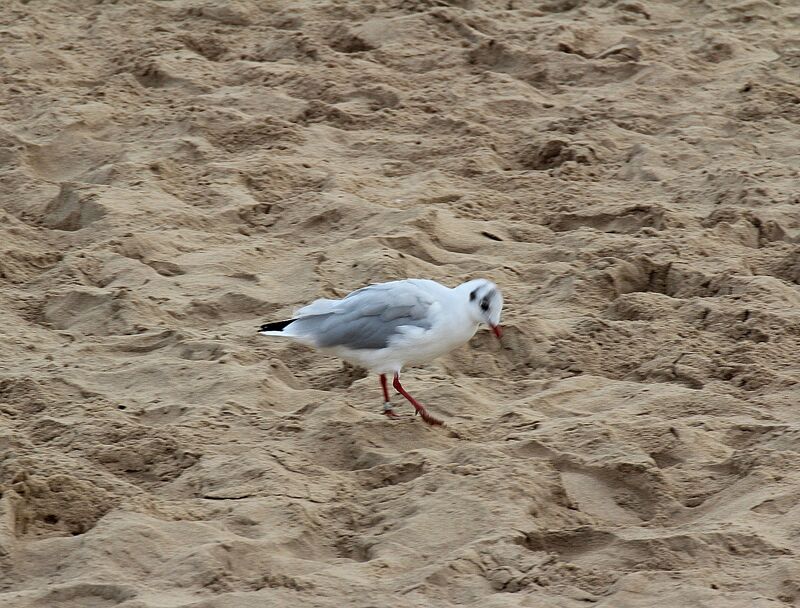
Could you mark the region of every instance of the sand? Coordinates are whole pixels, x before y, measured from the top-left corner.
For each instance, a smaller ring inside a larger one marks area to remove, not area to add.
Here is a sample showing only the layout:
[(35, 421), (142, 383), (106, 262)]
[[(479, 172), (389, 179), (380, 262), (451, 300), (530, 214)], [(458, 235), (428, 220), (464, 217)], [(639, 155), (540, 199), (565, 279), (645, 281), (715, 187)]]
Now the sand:
[[(775, 607), (800, 603), (800, 197), (800, 7), (791, 1), (435, 0), (239, 0), (4, 0), (0, 9), (0, 327), (0, 603), (4, 608), (497, 607)], [(447, 427), (428, 428), (396, 399), (402, 422), (382, 418), (378, 379), (299, 346), (258, 336), (255, 327), (319, 296), (336, 297), (370, 282), (413, 276), (454, 284), (475, 276), (495, 280), (504, 290), (506, 335), (500, 344), (486, 330), (451, 355), (405, 374), (405, 384)]]

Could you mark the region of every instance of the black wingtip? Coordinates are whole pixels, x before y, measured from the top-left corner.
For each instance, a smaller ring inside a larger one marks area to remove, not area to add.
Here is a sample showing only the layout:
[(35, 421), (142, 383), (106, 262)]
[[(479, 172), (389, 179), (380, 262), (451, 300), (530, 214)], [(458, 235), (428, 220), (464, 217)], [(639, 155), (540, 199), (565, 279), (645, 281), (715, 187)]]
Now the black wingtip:
[(287, 320), (264, 324), (260, 326), (259, 332), (268, 331), (281, 331), (287, 326), (297, 319), (291, 319)]

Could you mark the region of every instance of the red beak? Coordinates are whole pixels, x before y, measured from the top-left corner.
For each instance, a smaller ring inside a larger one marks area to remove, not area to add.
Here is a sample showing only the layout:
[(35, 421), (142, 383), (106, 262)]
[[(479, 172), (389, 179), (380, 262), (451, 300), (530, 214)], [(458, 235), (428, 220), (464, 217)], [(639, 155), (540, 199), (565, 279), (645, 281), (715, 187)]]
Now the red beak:
[(502, 339), (502, 329), (500, 325), (490, 325), (491, 329), (494, 334), (498, 339)]

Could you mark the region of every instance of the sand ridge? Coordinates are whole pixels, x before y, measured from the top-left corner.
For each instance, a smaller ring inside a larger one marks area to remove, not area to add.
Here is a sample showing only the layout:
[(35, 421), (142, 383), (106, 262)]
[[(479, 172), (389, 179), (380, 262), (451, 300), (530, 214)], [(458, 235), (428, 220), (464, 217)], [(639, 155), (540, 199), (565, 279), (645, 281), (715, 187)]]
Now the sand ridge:
[[(663, 606), (775, 607), (800, 601), (797, 521), (800, 348), (800, 217), (797, 213), (800, 124), (800, 12), (791, 2), (502, 0), (142, 1), (7, 1), (0, 9), (0, 95), (0, 327), (0, 605), (18, 608), (217, 608), (279, 606), (659, 607)], [(499, 283), (506, 299), (504, 343), (481, 331), (466, 348), (406, 374), (406, 387), (449, 425), (432, 430), (410, 416), (395, 424), (381, 417), (378, 379), (301, 347), (259, 337), (254, 328), (317, 297), (338, 297), (369, 282), (416, 276), (454, 284), (480, 275)]]

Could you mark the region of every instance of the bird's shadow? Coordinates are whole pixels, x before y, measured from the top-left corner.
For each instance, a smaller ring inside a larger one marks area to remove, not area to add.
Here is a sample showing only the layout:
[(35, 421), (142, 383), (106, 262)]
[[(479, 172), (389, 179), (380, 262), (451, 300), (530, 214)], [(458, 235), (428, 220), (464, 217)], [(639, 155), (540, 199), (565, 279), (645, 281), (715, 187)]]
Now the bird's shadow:
[(310, 381), (314, 389), (348, 388), (355, 382), (368, 376), (368, 372), (364, 369), (353, 365), (349, 363), (344, 362), (341, 368), (315, 376)]

